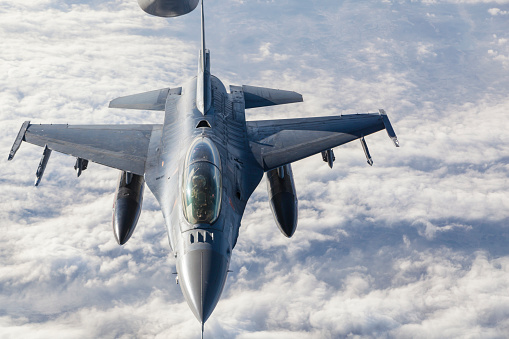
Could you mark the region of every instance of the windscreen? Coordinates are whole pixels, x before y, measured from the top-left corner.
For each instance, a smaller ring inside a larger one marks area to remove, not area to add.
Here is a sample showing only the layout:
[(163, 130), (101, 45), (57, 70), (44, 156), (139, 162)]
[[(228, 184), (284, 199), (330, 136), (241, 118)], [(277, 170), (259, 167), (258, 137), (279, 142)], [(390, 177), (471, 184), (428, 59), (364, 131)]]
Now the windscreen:
[(199, 223), (211, 224), (218, 218), (220, 210), (221, 204), (222, 180), (219, 168), (220, 164), (218, 151), (212, 142), (208, 139), (204, 137), (200, 137), (193, 142), (188, 152), (183, 180), (183, 201), (184, 215), (188, 222), (192, 224), (201, 224)]

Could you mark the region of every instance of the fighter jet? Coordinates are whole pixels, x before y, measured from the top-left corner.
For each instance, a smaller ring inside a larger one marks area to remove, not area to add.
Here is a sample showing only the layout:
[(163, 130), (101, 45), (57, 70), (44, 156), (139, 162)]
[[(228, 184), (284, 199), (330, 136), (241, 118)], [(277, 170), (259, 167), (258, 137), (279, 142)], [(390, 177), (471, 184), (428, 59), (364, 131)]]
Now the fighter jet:
[[(203, 327), (219, 301), (228, 273), (232, 252), (236, 244), (245, 207), (252, 193), (266, 173), (270, 204), (277, 226), (286, 237), (291, 237), (296, 230), (298, 202), (290, 163), (319, 153), (332, 169), (334, 158), (333, 148), (357, 139), (361, 141), (369, 165), (373, 163), (364, 138), (373, 133), (385, 129), (395, 145), (400, 146), (385, 110), (370, 113), (291, 119), (246, 121), (245, 109), (302, 102), (302, 96), (297, 92), (244, 85), (230, 87), (228, 92), (220, 79), (211, 74), (210, 52), (205, 47), (203, 1), (201, 7), (201, 48), (199, 53), (197, 74), (179, 87), (170, 87), (113, 99), (108, 107), (127, 109), (164, 111), (164, 121), (160, 124), (102, 125), (33, 124), (28, 121), (23, 123), (8, 157), (11, 161), (23, 141), (43, 147), (44, 151), (36, 173), (35, 185), (39, 184), (52, 150), (77, 157), (75, 167), (78, 177), (86, 170), (89, 161), (120, 170), (113, 213), (113, 231), (118, 244), (124, 245), (133, 234), (141, 212), (145, 182), (157, 200), (164, 216), (171, 249), (175, 258), (179, 285), (190, 308)], [(198, 0), (138, 0), (140, 7), (152, 15), (170, 17), (188, 13), (197, 7)]]

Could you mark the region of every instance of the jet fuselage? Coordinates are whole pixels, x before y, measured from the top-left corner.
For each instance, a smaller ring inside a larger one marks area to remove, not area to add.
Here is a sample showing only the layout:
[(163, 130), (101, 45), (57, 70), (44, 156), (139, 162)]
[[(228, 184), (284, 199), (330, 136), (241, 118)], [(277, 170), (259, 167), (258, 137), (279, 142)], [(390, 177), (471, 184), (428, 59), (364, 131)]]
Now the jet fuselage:
[[(203, 323), (208, 319), (219, 299), (225, 282), (231, 255), (237, 239), (242, 215), (249, 197), (260, 181), (264, 172), (249, 151), (249, 147), (245, 129), (244, 96), (233, 91), (227, 94), (224, 86), (219, 79), (211, 75), (210, 80), (212, 98), (210, 108), (205, 115), (201, 113), (196, 104), (198, 82), (196, 77), (189, 80), (181, 89), (179, 94), (169, 94), (166, 103), (165, 117), (159, 144), (156, 135), (152, 135), (145, 176), (147, 184), (159, 202), (164, 216), (172, 249), (177, 262), (177, 272), (180, 286), (187, 301), (196, 317)], [(194, 162), (218, 172), (220, 177), (211, 184), (220, 186), (214, 195), (209, 187), (196, 194), (195, 188), (207, 179), (205, 185), (209, 185), (212, 179), (198, 173), (192, 179), (189, 168), (191, 164), (189, 159), (196, 150), (192, 147), (202, 147), (210, 144), (217, 154), (215, 161), (210, 159)], [(212, 220), (202, 215), (186, 217), (186, 212), (190, 207), (185, 202), (189, 199), (195, 199), (196, 210), (187, 213), (207, 214), (201, 210), (206, 209), (214, 205), (216, 218)]]

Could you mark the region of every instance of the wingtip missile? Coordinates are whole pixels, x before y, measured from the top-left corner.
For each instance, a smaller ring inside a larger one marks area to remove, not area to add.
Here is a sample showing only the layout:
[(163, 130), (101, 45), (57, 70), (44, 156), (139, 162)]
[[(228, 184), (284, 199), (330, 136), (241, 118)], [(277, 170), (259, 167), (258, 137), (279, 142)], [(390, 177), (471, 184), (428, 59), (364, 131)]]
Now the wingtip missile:
[(388, 135), (391, 139), (396, 147), (400, 147), (400, 145), (394, 130), (384, 109), (379, 109), (379, 113), (382, 119), (383, 123)]
[(8, 161), (11, 161), (14, 157), (21, 144), (25, 137), (25, 134), (27, 130), (30, 125), (30, 121), (25, 121), (22, 125), (15, 140), (11, 149), (8, 157)]

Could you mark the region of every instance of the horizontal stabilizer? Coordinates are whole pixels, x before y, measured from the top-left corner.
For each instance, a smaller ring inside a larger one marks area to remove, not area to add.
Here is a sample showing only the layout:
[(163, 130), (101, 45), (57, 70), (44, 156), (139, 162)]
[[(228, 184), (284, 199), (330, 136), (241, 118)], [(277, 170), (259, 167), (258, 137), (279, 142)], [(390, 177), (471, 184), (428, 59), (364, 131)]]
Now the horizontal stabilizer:
[(242, 88), (244, 94), (245, 104), (245, 109), (260, 107), (284, 104), (300, 102), (304, 101), (303, 100), (302, 95), (296, 92), (276, 89), (243, 85)]
[(166, 102), (168, 95), (180, 95), (181, 91), (181, 87), (173, 88), (174, 89), (166, 88), (122, 97), (120, 97), (115, 99), (110, 102), (109, 107), (112, 108), (134, 109), (143, 110), (155, 110), (164, 111)]

